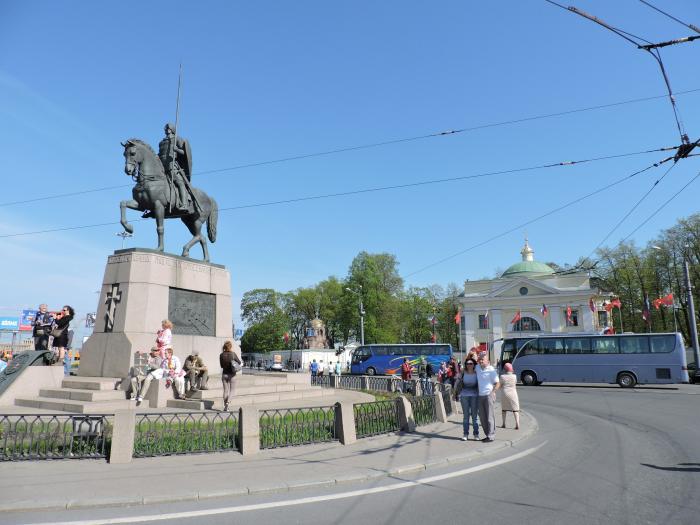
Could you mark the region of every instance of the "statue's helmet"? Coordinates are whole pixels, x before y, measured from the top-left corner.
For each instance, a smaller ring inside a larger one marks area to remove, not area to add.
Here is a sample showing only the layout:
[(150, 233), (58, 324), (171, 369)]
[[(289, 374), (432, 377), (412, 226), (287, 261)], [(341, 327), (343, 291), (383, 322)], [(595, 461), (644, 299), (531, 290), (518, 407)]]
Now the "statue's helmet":
[(165, 125), (164, 130), (167, 134), (168, 130), (171, 130), (174, 134), (176, 127), (175, 129), (175, 125), (170, 122)]

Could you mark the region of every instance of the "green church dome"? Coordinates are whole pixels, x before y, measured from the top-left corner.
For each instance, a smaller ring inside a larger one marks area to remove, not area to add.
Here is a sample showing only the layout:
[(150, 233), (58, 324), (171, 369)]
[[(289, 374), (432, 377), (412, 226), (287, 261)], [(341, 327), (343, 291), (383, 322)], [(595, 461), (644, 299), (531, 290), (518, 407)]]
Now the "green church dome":
[(519, 276), (523, 274), (537, 274), (542, 275), (555, 273), (555, 271), (549, 266), (543, 263), (535, 261), (523, 261), (512, 265), (502, 274), (502, 277), (508, 277)]
[(554, 274), (555, 272), (551, 267), (543, 263), (534, 260), (534, 251), (529, 245), (526, 237), (524, 246), (521, 251), (522, 261), (512, 265), (503, 273), (501, 277), (514, 277), (527, 274), (538, 275), (545, 275)]

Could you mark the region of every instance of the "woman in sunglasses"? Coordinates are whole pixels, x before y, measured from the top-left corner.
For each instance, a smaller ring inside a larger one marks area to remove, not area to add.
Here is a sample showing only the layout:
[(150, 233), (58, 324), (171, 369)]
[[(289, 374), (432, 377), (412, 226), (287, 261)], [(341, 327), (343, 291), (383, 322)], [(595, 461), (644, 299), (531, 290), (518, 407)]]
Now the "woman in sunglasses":
[(469, 421), (471, 417), (471, 420), (474, 440), (479, 440), (479, 426), (477, 417), (478, 411), (478, 387), (476, 369), (476, 361), (469, 357), (465, 360), (464, 368), (461, 374), (456, 378), (455, 391), (455, 399), (459, 401), (462, 407), (463, 417), (463, 435), (462, 440), (467, 441), (469, 437)]
[(54, 324), (51, 333), (54, 337), (52, 345), (54, 351), (54, 355), (58, 354), (58, 365), (63, 366), (66, 348), (68, 345), (68, 327), (75, 314), (74, 310), (71, 306), (65, 305), (54, 317)]

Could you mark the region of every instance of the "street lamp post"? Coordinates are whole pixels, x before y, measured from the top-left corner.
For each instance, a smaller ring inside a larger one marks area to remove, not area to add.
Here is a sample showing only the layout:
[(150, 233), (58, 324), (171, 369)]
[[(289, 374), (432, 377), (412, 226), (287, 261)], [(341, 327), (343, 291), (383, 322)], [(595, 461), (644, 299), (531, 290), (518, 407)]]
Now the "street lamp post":
[[(692, 286), (690, 276), (688, 259), (685, 253), (683, 253), (684, 274), (685, 284), (687, 292), (687, 299), (689, 307), (689, 325), (691, 341), (696, 368), (700, 362), (700, 350), (699, 346), (696, 320), (694, 302), (692, 291)], [(656, 250), (663, 251), (661, 247), (655, 245), (651, 247)], [(689, 248), (686, 243), (686, 248)]]
[(126, 239), (129, 238), (133, 237), (133, 234), (125, 231), (124, 231), (114, 234), (122, 238), (122, 249), (124, 249)]
[(358, 285), (359, 287), (359, 291), (354, 290), (346, 286), (346, 290), (357, 295), (359, 299), (360, 328), (360, 341), (361, 345), (364, 345), (364, 317), (365, 313), (363, 305), (362, 296), (362, 285)]

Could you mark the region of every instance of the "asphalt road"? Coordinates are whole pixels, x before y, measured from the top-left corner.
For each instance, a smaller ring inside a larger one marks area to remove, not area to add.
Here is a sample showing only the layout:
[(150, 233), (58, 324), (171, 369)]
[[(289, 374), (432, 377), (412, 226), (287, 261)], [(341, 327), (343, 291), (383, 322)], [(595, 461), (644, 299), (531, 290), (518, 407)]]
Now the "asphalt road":
[[(351, 485), (313, 492), (299, 491), (205, 502), (174, 504), (126, 509), (118, 508), (0, 516), (0, 523), (51, 523), (82, 520), (86, 523), (161, 523), (206, 525), (223, 523), (250, 524), (357, 524), (495, 523), (580, 524), (601, 523), (700, 524), (700, 428), (699, 419), (700, 387), (683, 386), (678, 389), (639, 388), (635, 389), (543, 386), (519, 389), (522, 407), (532, 413), (539, 421), (539, 433), (517, 447), (476, 462), (378, 482), (371, 485)], [(184, 472), (181, 480), (164, 480), (164, 491), (170, 483), (188, 482)], [(507, 459), (519, 452), (521, 457)], [(454, 446), (469, 446), (460, 442)]]

